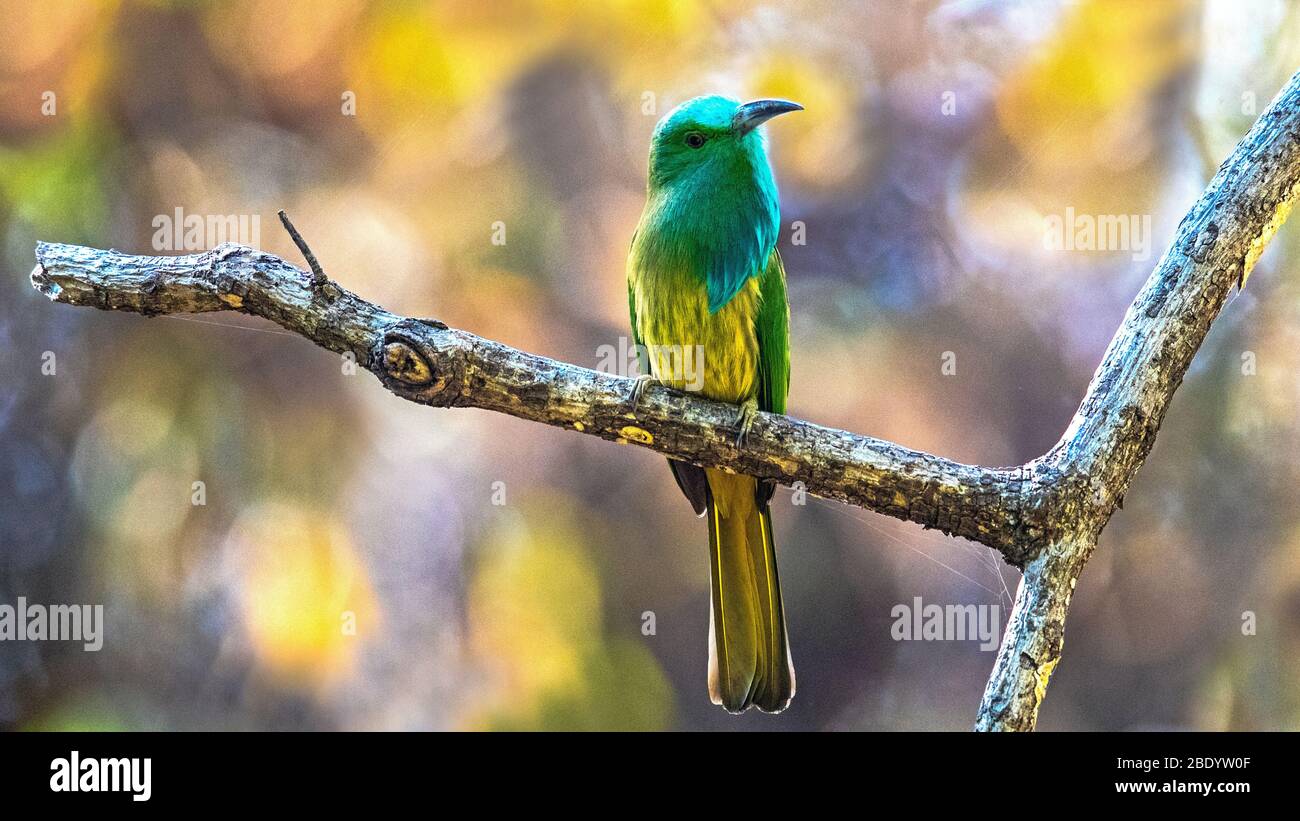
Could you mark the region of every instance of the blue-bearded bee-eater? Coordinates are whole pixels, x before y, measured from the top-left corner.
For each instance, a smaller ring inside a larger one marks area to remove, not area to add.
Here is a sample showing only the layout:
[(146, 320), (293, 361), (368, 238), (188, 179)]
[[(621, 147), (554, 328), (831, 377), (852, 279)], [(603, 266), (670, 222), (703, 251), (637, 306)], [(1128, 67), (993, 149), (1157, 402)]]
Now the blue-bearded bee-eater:
[[(784, 269), (776, 248), (779, 220), (778, 194), (759, 126), (773, 117), (803, 108), (783, 100), (761, 100), (744, 104), (716, 95), (686, 101), (662, 119), (654, 131), (649, 157), (647, 201), (632, 243), (627, 269), (633, 338), (650, 370), (638, 382), (633, 404), (648, 381), (698, 391), (707, 397), (739, 405), (738, 442), (742, 442), (758, 410), (784, 414), (789, 381), (789, 312)], [(708, 687), (712, 701), (737, 714), (754, 705), (770, 713), (786, 709), (796, 687), (779, 584), (769, 505), (776, 484), (669, 459), (674, 478), (697, 513), (708, 521), (711, 598)]]

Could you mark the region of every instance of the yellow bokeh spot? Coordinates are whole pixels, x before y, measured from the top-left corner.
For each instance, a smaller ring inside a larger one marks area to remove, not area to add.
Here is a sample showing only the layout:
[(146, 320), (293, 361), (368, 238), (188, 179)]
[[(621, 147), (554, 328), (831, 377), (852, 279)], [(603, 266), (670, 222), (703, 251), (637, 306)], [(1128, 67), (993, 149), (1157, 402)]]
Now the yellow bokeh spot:
[(586, 509), (579, 514), (567, 498), (549, 495), (524, 503), (486, 537), (469, 591), (468, 618), (471, 651), (493, 680), (470, 706), (464, 724), (475, 729), (661, 729), (670, 722), (673, 693), (653, 654), (638, 640), (608, 635), (604, 622), (600, 573), (587, 545), (604, 544), (599, 524)]
[[(552, 511), (529, 526), (522, 520), (494, 534), (485, 550), (486, 555), (471, 586), (469, 606), (474, 650), (496, 667), (508, 690), (523, 699), (551, 689), (576, 687), (580, 682), (582, 654), (599, 629), (600, 594), (599, 579), (584, 548), (582, 537), (563, 509)], [(528, 511), (541, 517), (543, 512), (531, 506)]]
[(803, 105), (805, 110), (778, 118), (768, 126), (769, 139), (773, 145), (773, 155), (783, 170), (792, 172), (803, 186), (828, 187), (844, 183), (856, 177), (872, 160), (872, 142), (864, 141), (858, 125), (857, 87), (842, 75), (794, 55), (780, 54), (764, 60), (744, 85), (755, 96), (787, 99)]
[(1133, 125), (1142, 122), (1152, 95), (1195, 58), (1197, 41), (1190, 34), (1170, 37), (1170, 32), (1180, 32), (1177, 22), (1191, 8), (1185, 1), (1145, 3), (1125, 0), (1086, 0), (1067, 12), (1059, 33), (1004, 86), (997, 100), (997, 115), (1006, 133), (1034, 166), (1071, 169), (1086, 176), (1093, 165), (1114, 166), (1116, 150), (1133, 155), (1133, 142), (1144, 133)]
[(364, 566), (355, 552), (345, 530), (326, 514), (294, 508), (284, 504), (272, 504), (247, 511), (234, 526), (229, 537), (240, 568), (242, 615), (259, 667), (274, 676), (298, 686), (319, 686), (333, 684), (350, 672), (358, 644), (377, 630), (379, 614)]

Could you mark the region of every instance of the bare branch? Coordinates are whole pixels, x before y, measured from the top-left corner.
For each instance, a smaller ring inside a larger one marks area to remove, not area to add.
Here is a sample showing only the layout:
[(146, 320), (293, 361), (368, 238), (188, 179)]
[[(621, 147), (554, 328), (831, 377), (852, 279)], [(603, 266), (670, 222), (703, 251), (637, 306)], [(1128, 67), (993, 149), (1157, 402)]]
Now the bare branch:
[(1300, 77), (1297, 73), (1235, 150), (1181, 224), (1175, 240), (1128, 311), (1067, 433), (1046, 455), (1017, 468), (986, 468), (961, 464), (891, 443), (778, 415), (760, 414), (743, 448), (734, 444), (735, 407), (653, 385), (631, 413), (633, 381), (534, 355), (429, 320), (398, 317), (327, 280), (299, 235), (295, 237), (316, 277), (271, 254), (229, 243), (201, 255), (151, 258), (61, 244), (38, 244), (32, 284), (55, 302), (149, 315), (234, 310), (266, 318), (332, 351), (352, 354), (396, 396), (435, 407), (477, 407), (648, 449), (689, 462), (804, 486), (807, 491), (990, 545), (1025, 574), (976, 722), (978, 730), (1032, 730), (1050, 675), (1060, 659), (1069, 598), (1100, 534), (1149, 452), (1169, 403), (1234, 284), (1242, 284), (1300, 192)]
[(883, 441), (782, 416), (761, 414), (742, 449), (734, 446), (735, 407), (655, 385), (645, 392), (634, 416), (629, 401), (634, 381), (537, 356), (428, 320), (398, 317), (330, 283), (317, 290), (303, 272), (281, 259), (247, 247), (227, 244), (205, 254), (171, 257), (142, 257), (75, 246), (41, 243), (32, 284), (52, 299), (67, 304), (137, 312), (148, 315), (233, 310), (264, 317), (335, 352), (350, 352), (397, 396), (436, 407), (478, 407), (619, 442), (640, 445), (679, 459), (805, 486), (808, 491), (989, 544), (1018, 564), (1044, 537), (1045, 519), (1035, 497), (1039, 479), (1032, 468), (990, 469), (963, 465)]

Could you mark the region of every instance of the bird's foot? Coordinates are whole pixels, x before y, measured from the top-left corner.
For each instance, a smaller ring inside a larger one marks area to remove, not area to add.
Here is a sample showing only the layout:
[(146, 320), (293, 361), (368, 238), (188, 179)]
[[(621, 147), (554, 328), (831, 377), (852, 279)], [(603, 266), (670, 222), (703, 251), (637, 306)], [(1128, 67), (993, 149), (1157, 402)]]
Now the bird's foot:
[(661, 385), (662, 381), (653, 376), (645, 374), (640, 374), (635, 377), (635, 381), (631, 396), (628, 402), (627, 409), (627, 414), (635, 414), (645, 390), (651, 385)]
[(743, 447), (758, 413), (758, 398), (751, 397), (740, 404), (736, 422), (737, 434), (734, 445), (738, 448)]

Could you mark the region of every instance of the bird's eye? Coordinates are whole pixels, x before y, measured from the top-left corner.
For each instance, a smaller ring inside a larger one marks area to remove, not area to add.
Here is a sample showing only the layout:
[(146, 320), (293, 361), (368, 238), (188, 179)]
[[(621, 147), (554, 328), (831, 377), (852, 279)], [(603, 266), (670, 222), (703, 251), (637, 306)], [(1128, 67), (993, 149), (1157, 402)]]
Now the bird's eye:
[(686, 144), (693, 149), (700, 148), (706, 141), (704, 135), (698, 132), (691, 132), (686, 135), (685, 140)]

